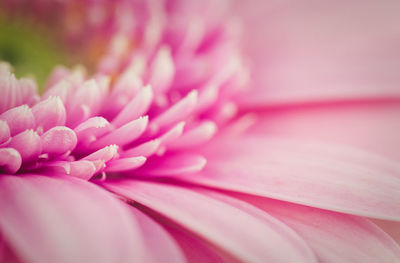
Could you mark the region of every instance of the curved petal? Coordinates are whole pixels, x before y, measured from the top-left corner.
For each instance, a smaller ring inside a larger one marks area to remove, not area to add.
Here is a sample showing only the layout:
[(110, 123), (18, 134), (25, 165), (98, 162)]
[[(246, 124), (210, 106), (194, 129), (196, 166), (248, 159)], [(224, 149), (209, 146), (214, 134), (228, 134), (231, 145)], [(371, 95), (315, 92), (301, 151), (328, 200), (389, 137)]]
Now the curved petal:
[(397, 163), (375, 155), (348, 147), (309, 141), (248, 136), (246, 137), (214, 141), (204, 148), (204, 155), (209, 161), (201, 174), (184, 178), (184, 180), (214, 187), (248, 193), (341, 212), (391, 220), (400, 220), (400, 167)]
[(130, 180), (123, 181), (105, 182), (104, 186), (112, 191), (142, 204), (150, 208), (180, 224), (219, 247), (225, 250), (239, 260), (247, 262), (315, 262), (313, 254), (302, 240), (288, 227), (267, 214), (242, 202), (239, 207), (201, 193), (181, 187), (145, 182), (137, 182)]
[(40, 263), (47, 262), (71, 263), (76, 262), (144, 262), (144, 246), (135, 221), (129, 212), (122, 203), (103, 190), (88, 182), (70, 177), (54, 178), (33, 175), (23, 176), (14, 176), (2, 175), (0, 179), (0, 229), (10, 246), (24, 262)]
[(382, 262), (400, 262), (400, 247), (388, 236), (381, 230), (368, 220), (360, 217), (352, 216), (284, 202), (270, 199), (241, 195), (238, 197), (266, 211), (286, 224), (296, 231), (307, 243), (313, 250), (318, 258), (318, 262), (325, 263), (342, 263), (363, 262), (367, 263)]
[(244, 42), (245, 50), (254, 63), (253, 70), (254, 90), (240, 99), (248, 106), (271, 104), (278, 104), (305, 101), (311, 101), (400, 96), (398, 85), (400, 81), (400, 53), (398, 49), (400, 31), (397, 11), (400, 7), (400, 2), (393, 0), (365, 0), (362, 5), (357, 1), (326, 1), (320, 2), (311, 0), (289, 1), (275, 1), (251, 0), (245, 4), (236, 0), (235, 11), (244, 21), (243, 39), (252, 40)]

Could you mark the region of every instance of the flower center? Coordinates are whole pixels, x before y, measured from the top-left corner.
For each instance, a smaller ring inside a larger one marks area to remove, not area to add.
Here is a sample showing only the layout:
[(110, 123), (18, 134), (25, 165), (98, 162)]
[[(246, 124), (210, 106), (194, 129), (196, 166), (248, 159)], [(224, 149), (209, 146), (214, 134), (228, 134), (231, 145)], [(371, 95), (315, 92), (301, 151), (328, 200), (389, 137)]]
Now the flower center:
[(40, 28), (20, 19), (10, 19), (0, 16), (0, 60), (8, 62), (14, 67), (14, 71), (17, 77), (30, 76), (35, 78), (40, 87), (43, 87), (44, 82), (55, 65), (60, 64), (67, 65), (71, 64), (61, 45), (57, 42), (56, 38), (51, 38), (51, 34), (44, 28)]

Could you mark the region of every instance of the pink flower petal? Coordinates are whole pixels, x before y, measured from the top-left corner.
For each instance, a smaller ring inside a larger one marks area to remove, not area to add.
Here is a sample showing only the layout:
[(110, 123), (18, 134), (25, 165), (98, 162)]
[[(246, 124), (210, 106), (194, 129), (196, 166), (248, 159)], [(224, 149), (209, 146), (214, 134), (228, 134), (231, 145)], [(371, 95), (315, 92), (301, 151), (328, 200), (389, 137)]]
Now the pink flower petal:
[(346, 144), (377, 153), (396, 160), (400, 160), (400, 138), (395, 131), (400, 129), (400, 104), (399, 100), (394, 99), (392, 100), (383, 100), (361, 101), (314, 104), (282, 107), (281, 108), (271, 109), (267, 112), (262, 113), (255, 126), (248, 131), (257, 134), (270, 134), (279, 136), (292, 137), (303, 139), (319, 139), (332, 141)]
[(142, 156), (137, 156), (139, 157), (120, 158), (115, 160), (110, 161), (107, 165), (106, 169), (104, 170), (107, 172), (118, 172), (127, 171), (139, 168), (141, 166), (146, 162), (146, 158)]
[(152, 102), (153, 96), (153, 92), (151, 86), (147, 86), (142, 88), (139, 92), (121, 111), (113, 120), (112, 123), (114, 126), (119, 127), (139, 117), (144, 115), (148, 110)]
[(111, 91), (110, 96), (106, 99), (104, 107), (102, 111), (102, 115), (107, 117), (111, 119), (123, 109), (135, 96), (138, 92), (142, 89), (143, 85), (141, 78), (140, 79), (136, 72), (136, 69), (132, 68), (128, 68), (121, 76), (116, 83)]
[(206, 142), (213, 137), (213, 136), (217, 131), (217, 127), (215, 123), (211, 121), (204, 121), (198, 125), (190, 130), (184, 132), (181, 137), (169, 146), (169, 148), (174, 149), (176, 149), (189, 148)]
[(74, 95), (67, 107), (68, 117), (67, 122), (69, 127), (74, 127), (87, 119), (92, 116), (97, 114), (102, 104), (104, 97), (103, 90), (99, 84), (94, 79), (90, 79), (83, 84), (77, 91)]
[(149, 258), (150, 262), (164, 263), (168, 263), (172, 262), (176, 263), (180, 263), (187, 262), (180, 248), (176, 242), (166, 230), (157, 222), (136, 208), (132, 208), (131, 210), (138, 223), (144, 239), (145, 244), (148, 249), (147, 254)]
[(185, 122), (181, 121), (183, 122), (180, 122), (174, 126), (169, 130), (163, 134), (157, 139), (159, 139), (162, 146), (167, 146), (178, 139), (183, 133), (184, 125), (185, 127)]
[(141, 156), (148, 157), (154, 154), (158, 149), (161, 143), (159, 139), (155, 139), (141, 144), (140, 145), (126, 151), (122, 152), (121, 151), (121, 156), (124, 157), (130, 157)]
[(65, 153), (74, 149), (77, 143), (77, 137), (74, 131), (67, 127), (63, 126), (56, 126), (44, 133), (41, 137), (43, 152), (48, 153), (51, 155), (60, 155)]
[(175, 72), (175, 68), (171, 53), (167, 46), (162, 46), (157, 53), (150, 66), (149, 73), (148, 82), (154, 89), (158, 93), (162, 93), (166, 91), (169, 87), (173, 79)]
[(107, 162), (116, 157), (117, 155), (118, 157), (118, 148), (120, 148), (116, 145), (109, 145), (83, 158), (83, 160), (96, 161), (100, 160), (106, 162)]
[(107, 145), (116, 144), (122, 146), (131, 143), (142, 135), (146, 128), (148, 123), (148, 117), (144, 116), (130, 122), (102, 137), (93, 142), (90, 146), (92, 148), (101, 148)]
[(7, 122), (0, 119), (0, 145), (6, 142), (10, 139), (10, 130), (8, 125)]
[(36, 160), (41, 153), (42, 151), (42, 145), (40, 137), (35, 131), (31, 130), (27, 130), (21, 133), (20, 133), (12, 138), (11, 142), (7, 146), (17, 150), (21, 156), (23, 162), (33, 161)]
[(178, 225), (172, 226), (170, 222), (165, 226), (168, 231), (174, 238), (179, 244), (186, 256), (186, 258), (190, 259), (190, 263), (202, 263), (207, 262), (220, 263), (235, 262), (235, 259), (230, 255), (220, 249), (215, 248), (211, 243), (199, 238)]
[(381, 157), (351, 148), (330, 144), (309, 141), (289, 140), (252, 136), (246, 137), (216, 141), (204, 149), (204, 154), (208, 161), (207, 165), (201, 174), (184, 178), (188, 181), (219, 188), (248, 193), (341, 212), (391, 220), (400, 220), (400, 181), (398, 175), (400, 171), (400, 166), (396, 163)]
[(72, 177), (56, 178), (32, 175), (23, 177), (15, 176), (0, 176), (0, 205), (1, 209), (0, 220), (1, 230), (9, 245), (21, 258), (25, 262), (41, 263), (46, 262), (71, 263), (80, 262), (144, 262), (144, 243), (140, 235), (140, 231), (137, 224), (127, 208), (119, 201), (103, 190), (94, 185)]
[(20, 90), (20, 98), (22, 103), (31, 106), (38, 102), (39, 98), (37, 90), (37, 85), (35, 81), (33, 79), (29, 78), (22, 78), (18, 80), (18, 82)]
[(88, 180), (98, 171), (104, 167), (96, 167), (96, 164), (94, 162), (86, 160), (79, 160), (77, 161), (59, 161), (49, 162), (45, 163), (42, 167), (47, 174), (51, 173), (52, 174), (67, 175), (77, 177)]
[(28, 129), (34, 129), (35, 127), (35, 119), (31, 109), (26, 105), (21, 105), (21, 106), (14, 108), (11, 109), (5, 112), (0, 115), (0, 119), (4, 121), (8, 124), (10, 135), (13, 136)]
[[(400, 96), (399, 82), (400, 54), (396, 48), (400, 31), (399, 27), (395, 26), (398, 16), (397, 11), (400, 7), (399, 2), (390, 0), (378, 1), (366, 0), (362, 6), (356, 1), (347, 1), (343, 2), (333, 1), (315, 2), (307, 0), (295, 1), (272, 1), (252, 0), (243, 5), (240, 1), (236, 1), (236, 10), (239, 16), (244, 19), (244, 39), (252, 39), (244, 42), (245, 49), (253, 64), (252, 72), (255, 89), (240, 98), (247, 105), (251, 107), (269, 104), (286, 104), (295, 102), (385, 97)], [(352, 16), (342, 11), (348, 9)]]
[(320, 262), (363, 262), (368, 263), (383, 262), (400, 262), (400, 247), (381, 230), (369, 221), (363, 218), (331, 212), (269, 199), (246, 196), (241, 196), (241, 198), (262, 209), (283, 222), (296, 231), (307, 243), (314, 251)]
[(153, 129), (157, 130), (160, 128), (168, 126), (180, 121), (182, 121), (186, 119), (194, 109), (197, 99), (197, 91), (193, 90), (185, 97), (172, 106), (167, 110), (162, 113), (151, 121), (151, 127), (155, 127)]
[(179, 153), (175, 154), (165, 155), (161, 157), (155, 156), (148, 160), (146, 166), (141, 169), (137, 173), (156, 176), (176, 176), (188, 174), (197, 172), (202, 170), (206, 164), (207, 160), (202, 156), (197, 154), (183, 153)]
[(20, 153), (16, 150), (12, 148), (0, 148), (0, 164), (1, 170), (5, 171), (6, 173), (10, 173), (12, 174), (18, 171), (21, 165), (22, 161), (22, 159)]
[(33, 114), (35, 118), (37, 127), (40, 128), (40, 127), (45, 131), (55, 126), (61, 126), (65, 125), (66, 116), (66, 112), (63, 103), (59, 97), (49, 97), (49, 98), (36, 104), (32, 109)]
[[(129, 181), (105, 182), (106, 187), (122, 195), (132, 199), (148, 207), (169, 218), (193, 232), (211, 242), (216, 246), (224, 249), (240, 261), (247, 262), (316, 262), (311, 251), (299, 237), (290, 229), (267, 214), (242, 202), (236, 202), (234, 206), (189, 189), (168, 185), (164, 185), (153, 183)], [(242, 231), (245, 225), (247, 231)], [(240, 208), (235, 206), (240, 203)]]
[(101, 117), (92, 117), (79, 125), (75, 128), (74, 129), (80, 144), (84, 146), (88, 146), (91, 142), (95, 141), (97, 138), (102, 136), (106, 134), (107, 133), (112, 131), (113, 127), (105, 118)]

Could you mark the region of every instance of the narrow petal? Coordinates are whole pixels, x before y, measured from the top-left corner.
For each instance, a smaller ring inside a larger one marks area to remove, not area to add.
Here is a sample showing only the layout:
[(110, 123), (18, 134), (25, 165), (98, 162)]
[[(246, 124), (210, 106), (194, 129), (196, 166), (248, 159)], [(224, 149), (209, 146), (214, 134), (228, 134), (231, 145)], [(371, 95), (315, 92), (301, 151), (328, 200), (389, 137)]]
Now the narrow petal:
[(20, 133), (12, 138), (11, 142), (7, 146), (17, 150), (21, 156), (23, 162), (33, 161), (36, 160), (42, 151), (42, 145), (40, 137), (35, 131), (31, 130), (27, 130), (21, 133)]
[(1, 230), (12, 249), (26, 262), (38, 263), (47, 262), (72, 263), (79, 262), (144, 262), (144, 244), (141, 238), (137, 223), (123, 203), (115, 199), (108, 193), (94, 185), (72, 177), (54, 178), (31, 175), (22, 177), (2, 175), (0, 179), (0, 205), (1, 209), (0, 220)]
[(28, 129), (34, 129), (35, 127), (35, 119), (31, 109), (26, 105), (21, 105), (21, 106), (14, 108), (11, 109), (5, 112), (0, 115), (0, 119), (6, 122), (9, 128), (10, 135), (13, 136)]
[(171, 53), (168, 47), (164, 46), (159, 49), (159, 50), (155, 57), (150, 66), (150, 71), (148, 81), (154, 88), (156, 92), (161, 93), (165, 92), (169, 87), (173, 79), (175, 72), (175, 68), (173, 60), (171, 56)]
[(305, 240), (313, 250), (318, 258), (319, 262), (334, 263), (344, 263), (361, 262), (370, 263), (379, 262), (400, 262), (400, 247), (386, 234), (372, 223), (366, 219), (359, 217), (341, 214), (299, 205), (268, 199), (249, 196), (240, 196), (240, 198), (249, 202), (266, 211), (292, 228)]
[(67, 175), (81, 178), (87, 180), (89, 180), (97, 171), (102, 169), (104, 167), (96, 167), (95, 163), (91, 161), (85, 160), (80, 160), (76, 161), (61, 161), (47, 162), (41, 167), (44, 173), (49, 174), (54, 174)]
[(83, 160), (95, 161), (100, 160), (107, 162), (116, 157), (117, 155), (118, 157), (118, 146), (116, 145), (109, 145), (83, 158)]
[(160, 141), (159, 139), (155, 139), (141, 144), (133, 148), (128, 150), (121, 153), (121, 156), (126, 157), (130, 157), (141, 156), (148, 157), (152, 155), (156, 152), (159, 147), (161, 142)]
[(398, 176), (400, 172), (400, 166), (394, 162), (373, 154), (342, 146), (311, 141), (278, 139), (253, 136), (244, 138), (228, 139), (220, 142), (216, 141), (204, 148), (204, 154), (209, 162), (201, 174), (196, 176), (186, 177), (185, 180), (215, 187), (269, 197), (292, 202), (346, 213), (391, 220), (400, 220), (400, 180)]
[(199, 145), (208, 141), (217, 131), (217, 127), (215, 123), (211, 121), (204, 121), (197, 126), (188, 131), (185, 131), (180, 138), (171, 145), (170, 144), (169, 148), (177, 149), (188, 148), (194, 146)]
[(197, 91), (193, 90), (185, 97), (172, 106), (168, 109), (152, 120), (151, 125), (153, 129), (158, 130), (158, 129), (175, 123), (180, 121), (184, 121), (187, 116), (193, 111), (197, 101)]
[(74, 129), (74, 130), (76, 134), (79, 139), (84, 139), (90, 137), (95, 137), (95, 138), (99, 137), (112, 130), (111, 125), (105, 118), (101, 117), (93, 117), (83, 122)]
[(112, 123), (114, 126), (119, 127), (123, 125), (144, 115), (148, 110), (152, 102), (153, 96), (153, 92), (151, 86), (147, 86), (142, 89), (139, 92), (121, 111), (113, 120)]
[(102, 104), (105, 94), (103, 94), (101, 87), (94, 79), (90, 79), (83, 84), (77, 91), (74, 95), (67, 107), (68, 117), (67, 122), (69, 127), (74, 127), (87, 119), (92, 116), (97, 114)]
[[(242, 209), (197, 192), (179, 187), (152, 183), (129, 181), (104, 183), (106, 187), (122, 195), (132, 199), (154, 210), (180, 224), (216, 245), (224, 249), (239, 260), (247, 262), (316, 262), (311, 251), (293, 231), (275, 219), (255, 208), (241, 202), (239, 206), (246, 207)], [(243, 226), (246, 226), (246, 231), (243, 231)]]
[(136, 169), (143, 165), (146, 161), (146, 158), (142, 156), (136, 156), (138, 157), (122, 158), (110, 161), (107, 165), (106, 169), (104, 170), (107, 172), (119, 172), (131, 170)]
[(166, 155), (159, 157), (156, 156), (151, 158), (141, 170), (137, 172), (143, 174), (157, 176), (176, 176), (189, 174), (201, 171), (206, 164), (207, 160), (202, 156), (197, 154), (181, 153)]
[(1, 170), (5, 171), (6, 173), (10, 173), (12, 174), (17, 172), (21, 166), (22, 160), (20, 153), (16, 150), (12, 148), (0, 148), (0, 164)]
[(180, 122), (174, 126), (169, 130), (163, 134), (157, 139), (159, 139), (162, 146), (166, 146), (172, 143), (173, 142), (183, 134), (183, 130), (185, 125), (185, 122)]
[(77, 143), (77, 137), (74, 131), (67, 127), (63, 126), (56, 126), (44, 133), (41, 137), (43, 152), (48, 153), (51, 155), (60, 155), (65, 153), (74, 149)]
[(40, 128), (40, 127), (45, 131), (55, 126), (61, 126), (65, 125), (66, 116), (66, 112), (63, 103), (59, 97), (49, 97), (49, 98), (36, 104), (32, 109), (33, 115), (34, 115), (37, 127)]
[(148, 123), (148, 117), (144, 116), (137, 119), (126, 124), (104, 136), (98, 139), (91, 144), (90, 147), (98, 149), (110, 144), (116, 144), (122, 146), (131, 143), (142, 135), (146, 128)]
[(6, 142), (10, 139), (10, 130), (8, 125), (6, 121), (0, 120), (0, 144), (2, 144)]

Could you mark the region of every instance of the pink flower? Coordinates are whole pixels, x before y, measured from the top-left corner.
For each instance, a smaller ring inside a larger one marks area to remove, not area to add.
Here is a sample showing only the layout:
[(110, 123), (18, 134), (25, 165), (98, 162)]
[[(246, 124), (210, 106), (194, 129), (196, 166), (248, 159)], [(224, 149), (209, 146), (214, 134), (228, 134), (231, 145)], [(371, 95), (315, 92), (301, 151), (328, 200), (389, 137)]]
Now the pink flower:
[[(351, 17), (335, 18), (344, 9), (339, 5), (311, 4), (292, 8), (283, 3), (232, 3), (228, 6), (209, 1), (121, 1), (32, 2), (28, 10), (16, 1), (5, 1), (9, 19), (24, 19), (57, 28), (57, 36), (74, 59), (86, 65), (88, 73), (82, 68), (56, 67), (47, 82), (45, 91), (39, 96), (35, 82), (28, 78), (16, 78), (8, 64), (0, 64), (0, 165), (0, 259), (5, 262), (395, 262), (400, 260), (400, 246), (371, 220), (377, 222), (396, 239), (389, 226), (400, 220), (400, 189), (397, 136), (393, 133), (398, 125), (397, 79), (387, 78), (370, 62), (391, 62), (379, 52), (369, 60), (365, 54), (373, 54), (378, 33), (352, 39), (353, 30), (339, 27), (350, 44), (342, 47), (320, 33), (337, 31), (324, 29), (320, 21), (329, 22), (331, 11), (334, 23)], [(386, 11), (375, 12), (371, 6), (361, 7), (345, 4), (356, 13), (387, 16)], [(239, 25), (232, 13), (244, 19), (244, 41), (238, 43)], [(386, 30), (388, 42), (399, 31)], [(357, 53), (359, 42), (372, 45)], [(341, 60), (343, 54), (355, 56), (345, 63)], [(324, 53), (331, 43), (337, 53)], [(366, 30), (361, 22), (354, 31)], [(266, 10), (270, 10), (269, 21), (264, 18)], [(370, 20), (361, 15), (356, 18)]]

